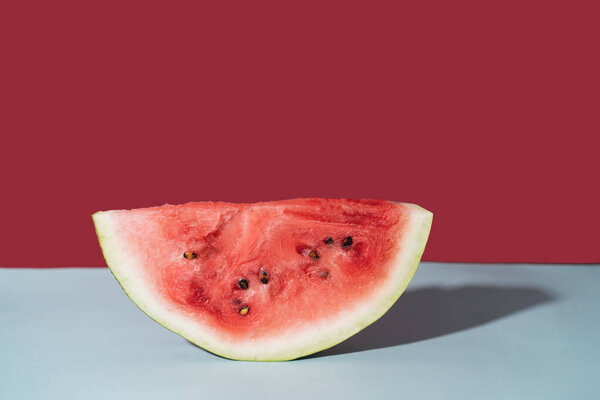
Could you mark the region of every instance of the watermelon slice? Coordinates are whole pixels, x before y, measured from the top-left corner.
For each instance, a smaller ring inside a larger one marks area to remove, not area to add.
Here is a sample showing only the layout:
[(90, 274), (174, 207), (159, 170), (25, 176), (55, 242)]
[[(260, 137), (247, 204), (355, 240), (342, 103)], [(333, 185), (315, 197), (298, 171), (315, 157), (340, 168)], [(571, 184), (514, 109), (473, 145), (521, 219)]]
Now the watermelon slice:
[(416, 270), (425, 247), (432, 222), (432, 214), (416, 205), (377, 200), (298, 199), (282, 201), (244, 204), (203, 202), (130, 210), (97, 212), (93, 218), (106, 262), (128, 296), (152, 319), (204, 349), (227, 358), (242, 360), (289, 360), (319, 351), (341, 342), (380, 318), (393, 304), (405, 289)]

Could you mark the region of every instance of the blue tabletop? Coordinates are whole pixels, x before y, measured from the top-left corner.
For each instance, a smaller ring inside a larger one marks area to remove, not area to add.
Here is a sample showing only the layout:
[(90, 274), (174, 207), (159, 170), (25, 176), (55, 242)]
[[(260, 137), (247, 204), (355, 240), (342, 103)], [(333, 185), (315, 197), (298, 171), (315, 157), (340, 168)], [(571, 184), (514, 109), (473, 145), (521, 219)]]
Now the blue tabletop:
[(316, 355), (289, 362), (273, 363), (230, 361), (207, 353), (149, 319), (128, 299), (107, 269), (54, 269), (48, 270), (0, 269), (0, 399), (305, 399), (326, 398), (367, 399), (600, 399), (600, 268), (593, 266), (511, 264), (505, 265), (422, 263), (407, 291), (382, 319), (344, 343)]

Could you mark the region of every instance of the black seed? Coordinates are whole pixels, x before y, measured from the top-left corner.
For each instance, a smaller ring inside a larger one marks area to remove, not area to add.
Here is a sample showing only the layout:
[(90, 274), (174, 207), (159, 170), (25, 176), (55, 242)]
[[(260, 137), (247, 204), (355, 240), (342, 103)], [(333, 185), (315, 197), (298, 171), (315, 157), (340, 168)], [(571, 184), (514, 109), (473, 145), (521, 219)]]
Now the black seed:
[(185, 251), (187, 252), (184, 252), (183, 257), (187, 259), (192, 259), (197, 258), (197, 254), (193, 252), (189, 251)]
[(349, 236), (345, 238), (342, 243), (343, 247), (350, 247), (348, 246), (352, 245), (353, 241), (351, 236)]
[(314, 259), (318, 259), (320, 257), (318, 253), (314, 250), (309, 253), (309, 257), (313, 258)]
[(261, 269), (260, 274), (260, 280), (262, 284), (267, 284), (269, 279), (269, 275), (265, 270)]
[(239, 311), (239, 314), (243, 316), (247, 315), (249, 311), (249, 307), (247, 306), (242, 307)]
[(324, 242), (325, 244), (329, 245), (333, 244), (334, 240), (333, 242), (333, 238), (329, 237), (325, 239)]
[(249, 288), (248, 287), (249, 285), (247, 280), (245, 279), (240, 279), (238, 282), (238, 284), (240, 288), (245, 290)]

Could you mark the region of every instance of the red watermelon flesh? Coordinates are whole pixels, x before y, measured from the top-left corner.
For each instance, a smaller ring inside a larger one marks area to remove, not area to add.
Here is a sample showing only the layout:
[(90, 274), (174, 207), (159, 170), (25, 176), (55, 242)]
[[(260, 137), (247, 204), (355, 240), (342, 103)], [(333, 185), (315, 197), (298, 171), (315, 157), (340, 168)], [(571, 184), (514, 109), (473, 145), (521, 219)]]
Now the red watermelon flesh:
[(376, 200), (299, 199), (285, 201), (244, 204), (206, 202), (97, 213), (94, 217), (101, 245), (109, 266), (127, 293), (140, 308), (158, 322), (208, 350), (230, 358), (256, 360), (291, 359), (314, 352), (338, 343), (377, 319), (390, 307), (404, 289), (415, 270), (424, 247), (431, 222), (431, 214), (417, 206)]

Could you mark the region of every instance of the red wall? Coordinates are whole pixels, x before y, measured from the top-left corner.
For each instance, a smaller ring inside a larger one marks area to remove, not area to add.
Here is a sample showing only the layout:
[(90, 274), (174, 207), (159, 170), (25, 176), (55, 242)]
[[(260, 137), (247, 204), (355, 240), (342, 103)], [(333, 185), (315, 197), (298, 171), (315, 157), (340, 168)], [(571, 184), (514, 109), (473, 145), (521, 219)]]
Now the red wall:
[(198, 200), (256, 201), (304, 196), (381, 198), (418, 203), (436, 213), (426, 260), (471, 261), (600, 262), (598, 160), (600, 69), (598, 3), (593, 1), (456, 1), (405, 2), (303, 1), (292, 5), (285, 1), (152, 2), (10, 1), (0, 4), (1, 55), (0, 76), (1, 266), (103, 266), (89, 214), (97, 210), (138, 207)]

